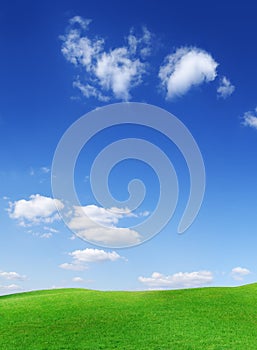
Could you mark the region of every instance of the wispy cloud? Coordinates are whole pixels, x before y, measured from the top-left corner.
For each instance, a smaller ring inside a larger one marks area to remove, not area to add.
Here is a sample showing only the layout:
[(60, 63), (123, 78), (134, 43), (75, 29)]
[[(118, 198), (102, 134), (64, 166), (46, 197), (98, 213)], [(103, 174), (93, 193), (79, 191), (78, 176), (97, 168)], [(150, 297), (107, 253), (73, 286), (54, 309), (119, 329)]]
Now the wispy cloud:
[(218, 97), (225, 99), (231, 95), (234, 91), (235, 90), (235, 86), (231, 84), (230, 80), (224, 76), (220, 79), (220, 84), (217, 90)]
[(158, 288), (156, 289), (165, 288), (169, 288), (173, 289), (180, 288), (186, 288), (199, 287), (204, 285), (209, 284), (213, 281), (213, 276), (212, 272), (208, 271), (197, 271), (195, 272), (182, 272), (176, 273), (172, 275), (165, 275), (158, 272), (154, 272), (150, 277), (144, 277), (140, 276), (138, 279), (140, 282), (151, 288)]
[(175, 53), (169, 55), (165, 58), (164, 63), (160, 68), (159, 73), (160, 82), (166, 93), (166, 97), (168, 100), (177, 96), (181, 96), (188, 92), (193, 87), (201, 84), (205, 82), (211, 82), (216, 78), (217, 74), (216, 67), (217, 69), (218, 64), (209, 53), (201, 49), (193, 47), (183, 47), (176, 50)]
[(131, 30), (125, 41), (124, 45), (107, 50), (105, 50), (106, 43), (104, 39), (99, 37), (90, 38), (88, 34), (88, 27), (91, 21), (78, 16), (74, 16), (70, 21), (70, 25), (65, 35), (61, 36), (62, 43), (62, 53), (67, 60), (84, 71), (83, 78), (79, 75), (72, 85), (78, 88), (86, 98), (93, 97), (102, 101), (107, 101), (112, 97), (123, 100), (129, 100), (131, 96), (130, 92), (132, 88), (142, 83), (142, 78), (146, 71), (147, 64), (144, 59), (151, 53), (151, 40), (152, 36), (146, 27), (142, 27), (142, 36), (136, 36), (133, 30)]

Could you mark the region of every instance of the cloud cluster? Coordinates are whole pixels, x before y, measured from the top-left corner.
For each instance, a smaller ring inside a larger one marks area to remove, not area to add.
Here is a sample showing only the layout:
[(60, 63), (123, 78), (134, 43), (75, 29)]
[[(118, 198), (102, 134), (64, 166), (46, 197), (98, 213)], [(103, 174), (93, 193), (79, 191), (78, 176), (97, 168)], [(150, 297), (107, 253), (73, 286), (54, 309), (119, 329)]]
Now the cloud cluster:
[[(19, 273), (15, 272), (11, 271), (13, 272), (0, 271), (0, 279), (2, 279), (8, 281), (23, 281), (27, 279), (28, 278), (24, 275), (20, 275)], [(14, 283), (8, 284), (6, 285), (5, 283), (4, 285), (0, 283), (0, 293), (5, 293), (17, 291), (24, 289), (21, 286)]]
[(144, 59), (150, 54), (151, 48), (151, 33), (145, 28), (142, 29), (142, 36), (138, 37), (131, 31), (124, 45), (107, 51), (104, 50), (105, 42), (104, 38), (90, 38), (87, 32), (90, 21), (79, 16), (75, 16), (70, 21), (70, 25), (66, 34), (61, 37), (62, 43), (62, 52), (65, 58), (77, 67), (82, 68), (84, 77), (82, 82), (79, 75), (73, 85), (79, 89), (85, 97), (94, 97), (102, 101), (109, 101), (109, 96), (105, 95), (110, 91), (113, 97), (126, 101), (130, 99), (130, 92), (132, 88), (138, 85), (142, 82), (142, 77), (146, 71), (146, 64)]
[(111, 245), (113, 246), (128, 245), (132, 245), (140, 242), (140, 234), (134, 230), (127, 228), (121, 228), (116, 226), (120, 219), (133, 216), (133, 214), (127, 209), (112, 208), (108, 209), (102, 208), (95, 205), (90, 205), (82, 207), (75, 207), (71, 219), (68, 226), (81, 238), (97, 244)]
[(255, 111), (249, 111), (245, 113), (244, 112), (243, 120), (243, 124), (244, 126), (248, 126), (252, 128), (257, 129), (257, 108), (256, 106)]
[(238, 281), (242, 281), (244, 277), (250, 274), (252, 272), (246, 268), (240, 267), (236, 267), (232, 269), (231, 274), (234, 279)]
[[(129, 209), (112, 208), (108, 209), (92, 205), (74, 207), (73, 211), (69, 212), (69, 227), (82, 239), (100, 244), (116, 246), (124, 245), (132, 245), (140, 242), (140, 234), (134, 230), (128, 228), (116, 227), (120, 220), (124, 218), (145, 216), (149, 215), (148, 211), (137, 215), (132, 213)], [(58, 211), (64, 208), (63, 203), (59, 200), (37, 194), (30, 196), (28, 200), (22, 199), (9, 203), (8, 213), (10, 218), (17, 220), (19, 225), (28, 228), (28, 233), (41, 238), (50, 238), (54, 234), (59, 232), (50, 225), (60, 218)], [(41, 225), (40, 229), (36, 226)]]
[[(125, 39), (125, 43), (121, 46), (106, 50), (106, 40), (100, 37), (90, 37), (88, 31), (91, 20), (82, 18), (78, 15), (69, 20), (69, 26), (65, 35), (61, 36), (62, 44), (62, 52), (65, 58), (83, 72), (83, 74), (79, 74), (73, 83), (73, 86), (79, 89), (86, 98), (93, 97), (101, 101), (108, 101), (112, 97), (126, 101), (131, 98), (130, 90), (134, 87), (140, 85), (143, 81), (143, 77), (149, 72), (150, 64), (146, 61), (153, 51), (153, 40), (154, 36), (146, 27), (142, 27), (142, 32), (141, 36), (136, 35), (132, 28), (129, 34)], [(167, 99), (169, 99), (186, 94), (192, 87), (197, 86), (205, 82), (209, 82), (214, 81), (217, 76), (217, 70), (218, 64), (211, 54), (199, 48), (186, 46), (178, 48), (172, 53), (166, 56), (163, 63), (159, 68), (158, 76)], [(217, 90), (218, 96), (225, 99), (233, 93), (235, 88), (224, 75), (220, 81), (220, 85)]]
[(172, 275), (164, 275), (158, 272), (152, 273), (151, 277), (144, 277), (140, 276), (137, 280), (150, 288), (158, 288), (156, 289), (167, 288), (173, 289), (182, 288), (188, 288), (199, 287), (204, 285), (209, 284), (213, 281), (213, 276), (212, 272), (208, 271), (198, 271), (194, 272), (179, 272)]
[(235, 90), (235, 86), (231, 84), (230, 80), (224, 76), (223, 76), (220, 81), (220, 84), (217, 90), (218, 96), (224, 99), (225, 99), (231, 95), (234, 91)]
[(203, 50), (197, 48), (183, 47), (176, 50), (175, 53), (168, 55), (165, 59), (164, 64), (160, 67), (159, 76), (162, 85), (166, 92), (166, 98), (170, 99), (177, 96), (181, 96), (188, 92), (188, 90), (194, 86), (202, 84), (204, 82), (208, 82), (213, 81), (217, 75), (216, 69), (219, 64), (214, 60), (210, 54)]
[(22, 226), (31, 226), (36, 224), (45, 223), (51, 223), (60, 218), (57, 212), (58, 210), (63, 208), (63, 203), (59, 200), (37, 194), (29, 196), (29, 200), (23, 199), (13, 202), (9, 202), (9, 206), (8, 211), (10, 218), (18, 220), (19, 224)]
[(87, 248), (83, 250), (76, 250), (68, 254), (72, 257), (72, 262), (70, 263), (64, 263), (58, 266), (60, 267), (60, 268), (68, 270), (77, 271), (82, 271), (86, 269), (88, 269), (88, 263), (105, 262), (109, 261), (113, 262), (124, 258), (114, 251), (110, 252), (101, 249), (97, 249)]

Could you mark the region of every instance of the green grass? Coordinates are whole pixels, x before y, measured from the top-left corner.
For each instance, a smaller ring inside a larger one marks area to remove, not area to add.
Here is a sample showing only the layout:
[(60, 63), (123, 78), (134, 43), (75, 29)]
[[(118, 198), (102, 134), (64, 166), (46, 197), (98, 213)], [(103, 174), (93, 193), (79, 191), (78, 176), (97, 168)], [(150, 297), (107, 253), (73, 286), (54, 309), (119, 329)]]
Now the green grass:
[(70, 350), (98, 350), (102, 349), (147, 350), (177, 350), (206, 349), (219, 350), (228, 349), (257, 350), (257, 284), (234, 288), (208, 288), (168, 291), (138, 292), (105, 292), (77, 289), (66, 289), (32, 292), (0, 297), (0, 350), (17, 350), (21, 349), (46, 350), (59, 349)]

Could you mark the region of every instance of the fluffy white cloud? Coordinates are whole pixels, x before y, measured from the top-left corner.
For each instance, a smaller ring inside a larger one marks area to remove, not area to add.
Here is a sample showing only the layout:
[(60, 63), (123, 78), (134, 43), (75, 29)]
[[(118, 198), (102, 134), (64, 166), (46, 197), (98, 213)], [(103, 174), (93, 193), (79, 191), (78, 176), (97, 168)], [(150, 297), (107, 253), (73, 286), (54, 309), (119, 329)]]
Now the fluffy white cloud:
[(184, 95), (191, 87), (202, 84), (204, 82), (208, 82), (213, 81), (217, 75), (216, 69), (219, 64), (214, 60), (210, 54), (205, 51), (198, 48), (184, 47), (176, 50), (175, 54), (171, 54), (166, 57), (164, 63), (160, 68), (159, 72), (159, 76), (162, 85), (166, 92), (166, 97), (169, 99), (178, 96)]
[(220, 85), (217, 90), (218, 96), (219, 97), (221, 97), (225, 99), (231, 95), (234, 91), (235, 90), (235, 86), (231, 84), (230, 80), (224, 76), (223, 76), (220, 81)]
[(197, 271), (195, 272), (182, 272), (176, 273), (172, 275), (164, 275), (158, 272), (154, 272), (150, 277), (144, 277), (140, 276), (138, 279), (140, 282), (151, 288), (170, 288), (174, 289), (179, 288), (188, 288), (199, 287), (211, 283), (213, 280), (213, 276), (212, 272), (208, 271)]
[(87, 248), (83, 250), (76, 250), (68, 254), (72, 257), (72, 262), (70, 263), (64, 263), (60, 265), (59, 266), (59, 267), (67, 270), (78, 271), (82, 271), (86, 269), (88, 269), (88, 263), (103, 262), (109, 261), (113, 262), (124, 258), (114, 251), (110, 252), (100, 249)]
[(33, 224), (46, 223), (51, 223), (54, 221), (59, 219), (59, 215), (57, 213), (57, 208), (61, 209), (63, 206), (62, 201), (48, 197), (42, 196), (37, 194), (29, 196), (29, 200), (23, 199), (13, 202), (9, 202), (9, 208), (8, 210), (10, 218), (18, 220), (21, 226), (29, 226)]
[(243, 117), (243, 125), (251, 127), (255, 129), (257, 129), (257, 106), (254, 112), (250, 111), (246, 112)]
[(7, 280), (26, 280), (26, 276), (18, 274), (17, 272), (8, 272), (0, 271), (0, 278), (3, 278)]
[(137, 37), (132, 30), (126, 39), (127, 44), (104, 52), (105, 41), (101, 38), (96, 38), (92, 39), (83, 33), (88, 27), (90, 20), (77, 16), (70, 20), (70, 26), (66, 35), (62, 35), (62, 53), (68, 61), (84, 70), (85, 82), (82, 82), (79, 76), (73, 85), (79, 89), (85, 97), (93, 97), (106, 102), (110, 98), (106, 96), (106, 92), (112, 92), (113, 96), (118, 99), (127, 100), (130, 98), (130, 90), (141, 83), (143, 74), (146, 72), (146, 65), (144, 58), (150, 54), (151, 48), (151, 34), (144, 26), (142, 37)]
[(249, 269), (240, 267), (236, 267), (232, 269), (231, 274), (234, 279), (238, 281), (244, 280), (243, 279), (243, 278), (251, 273)]
[(113, 50), (107, 53), (105, 52), (100, 56), (97, 62), (95, 69), (95, 74), (98, 79), (101, 86), (103, 90), (107, 91), (111, 90), (117, 99), (125, 100), (129, 100), (130, 96), (129, 92), (132, 86), (135, 86), (141, 83), (142, 75), (144, 73), (145, 65), (138, 59), (132, 59), (130, 56), (129, 49), (125, 47), (121, 47)]
[(119, 254), (114, 251), (110, 252), (105, 251), (101, 249), (94, 249), (88, 248), (84, 250), (76, 250), (68, 255), (72, 256), (75, 261), (86, 263), (98, 262), (109, 261), (115, 261), (122, 258)]
[(138, 232), (128, 228), (121, 228), (114, 226), (118, 224), (119, 220), (125, 217), (135, 216), (127, 209), (123, 209), (115, 208), (107, 209), (92, 205), (82, 207), (75, 207), (73, 215), (69, 223), (69, 227), (80, 237), (83, 239), (88, 240), (97, 244), (102, 244), (115, 246), (124, 245), (132, 245), (140, 242), (140, 236)]

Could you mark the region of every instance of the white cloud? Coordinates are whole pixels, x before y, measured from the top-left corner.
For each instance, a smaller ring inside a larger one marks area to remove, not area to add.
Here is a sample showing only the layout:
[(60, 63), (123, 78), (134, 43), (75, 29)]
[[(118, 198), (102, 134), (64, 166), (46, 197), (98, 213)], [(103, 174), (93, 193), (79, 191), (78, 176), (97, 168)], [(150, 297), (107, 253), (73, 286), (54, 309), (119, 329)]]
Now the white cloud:
[(76, 250), (69, 254), (75, 261), (85, 263), (99, 262), (110, 261), (115, 261), (122, 258), (119, 254), (114, 251), (110, 252), (105, 251), (101, 249), (96, 249), (86, 248), (88, 249), (80, 250)]
[(52, 237), (52, 233), (48, 232), (49, 233), (44, 233), (39, 235), (40, 238), (48, 239)]
[(83, 29), (87, 29), (89, 25), (91, 22), (91, 20), (89, 19), (84, 19), (83, 17), (79, 16), (75, 16), (69, 20), (70, 25), (79, 24)]
[(83, 37), (81, 33), (81, 30), (77, 29), (70, 29), (67, 34), (61, 37), (62, 42), (63, 40), (62, 50), (61, 50), (64, 56), (67, 60), (75, 65), (79, 65), (83, 67), (88, 73), (92, 70), (96, 59), (100, 53), (103, 49), (104, 39), (94, 39), (92, 40), (85, 36)]
[(243, 125), (251, 127), (255, 129), (257, 129), (257, 106), (254, 112), (250, 111), (246, 112), (243, 117)]
[(77, 236), (83, 239), (88, 240), (97, 244), (102, 244), (115, 246), (124, 245), (132, 245), (140, 242), (140, 236), (138, 232), (128, 228), (120, 228), (116, 226), (121, 218), (134, 216), (127, 208), (123, 209), (115, 208), (107, 209), (92, 205), (81, 207), (75, 207), (73, 215), (69, 223), (69, 227), (76, 232)]
[(18, 220), (21, 226), (29, 226), (34, 224), (45, 223), (51, 223), (56, 220), (60, 218), (57, 212), (57, 208), (61, 209), (63, 206), (62, 201), (48, 197), (42, 196), (37, 194), (29, 196), (29, 200), (23, 199), (13, 202), (9, 202), (9, 208), (8, 210), (10, 218)]
[(77, 261), (76, 261), (72, 263), (64, 263), (59, 265), (59, 267), (66, 270), (75, 271), (83, 271), (89, 268), (88, 267), (88, 266), (81, 264)]
[(130, 92), (131, 88), (140, 84), (142, 80), (142, 76), (145, 69), (145, 65), (138, 59), (132, 59), (130, 56), (129, 49), (125, 47), (121, 47), (110, 51), (109, 53), (104, 52), (98, 60), (95, 69), (95, 74), (98, 79), (100, 84), (104, 91), (112, 91), (114, 95), (117, 99), (126, 100), (130, 100)]
[(225, 99), (231, 95), (234, 91), (235, 90), (235, 86), (231, 84), (231, 83), (228, 78), (227, 78), (224, 76), (221, 78), (220, 85), (217, 90), (218, 96), (219, 97), (223, 97), (221, 98)]
[(16, 284), (11, 284), (9, 285), (0, 285), (0, 291), (7, 292), (12, 291), (16, 291), (24, 289), (20, 286)]
[(152, 50), (152, 38), (153, 36), (151, 32), (144, 26), (142, 28), (142, 35), (141, 37), (137, 37), (134, 32), (134, 29), (132, 28), (128, 37), (127, 38), (128, 43), (129, 51), (134, 54), (138, 53), (141, 57), (145, 58), (151, 54)]
[(72, 262), (70, 263), (64, 263), (60, 265), (59, 266), (59, 267), (67, 270), (78, 271), (82, 271), (86, 269), (88, 269), (88, 264), (90, 263), (103, 262), (109, 261), (113, 262), (124, 258), (114, 251), (110, 252), (104, 251), (106, 250), (98, 249), (87, 248), (83, 250), (76, 250), (68, 254), (72, 257)]
[(246, 268), (238, 267), (236, 267), (232, 269), (231, 274), (234, 279), (238, 281), (244, 280), (243, 279), (243, 278), (251, 273), (251, 271)]
[(72, 280), (73, 282), (78, 283), (83, 283), (84, 281), (84, 279), (80, 277), (74, 277)]
[(50, 168), (49, 168), (45, 166), (41, 167), (40, 170), (44, 173), (49, 173), (50, 172)]
[(98, 89), (91, 85), (87, 83), (83, 84), (81, 82), (79, 79), (78, 77), (77, 80), (73, 82), (73, 87), (77, 87), (86, 98), (93, 97), (99, 100), (100, 101), (107, 102), (111, 99), (109, 97), (102, 94)]
[(199, 85), (203, 83), (213, 81), (217, 75), (216, 69), (219, 64), (214, 60), (210, 54), (205, 51), (198, 48), (184, 47), (176, 50), (175, 54), (171, 54), (166, 57), (164, 63), (160, 68), (159, 72), (159, 76), (162, 85), (166, 92), (167, 99), (183, 95), (194, 86)]
[(48, 226), (44, 226), (43, 228), (45, 231), (49, 231), (51, 233), (58, 233), (59, 231), (58, 230)]
[(146, 72), (146, 64), (144, 60), (151, 52), (151, 43), (152, 35), (146, 27), (142, 27), (142, 37), (137, 37), (131, 29), (129, 36), (126, 38), (127, 44), (108, 50), (104, 51), (105, 40), (99, 37), (92, 39), (87, 35), (83, 34), (83, 30), (88, 29), (90, 21), (81, 17), (77, 16), (70, 20), (70, 26), (66, 35), (62, 35), (62, 52), (65, 58), (74, 65), (83, 69), (84, 71), (85, 82), (82, 82), (81, 76), (77, 78), (73, 85), (79, 89), (86, 98), (93, 97), (105, 102), (110, 98), (105, 94), (110, 91), (116, 99), (129, 100), (130, 96), (130, 90), (142, 82), (142, 77)]
[(212, 272), (208, 271), (199, 271), (195, 272), (182, 272), (176, 273), (172, 275), (164, 275), (158, 272), (154, 272), (150, 277), (145, 277), (139, 276), (138, 281), (146, 285), (151, 288), (170, 288), (174, 289), (179, 288), (188, 288), (199, 287), (204, 285), (209, 284), (213, 281), (213, 276)]
[(0, 278), (3, 278), (7, 280), (26, 280), (26, 276), (18, 274), (17, 272), (8, 272), (0, 271)]

